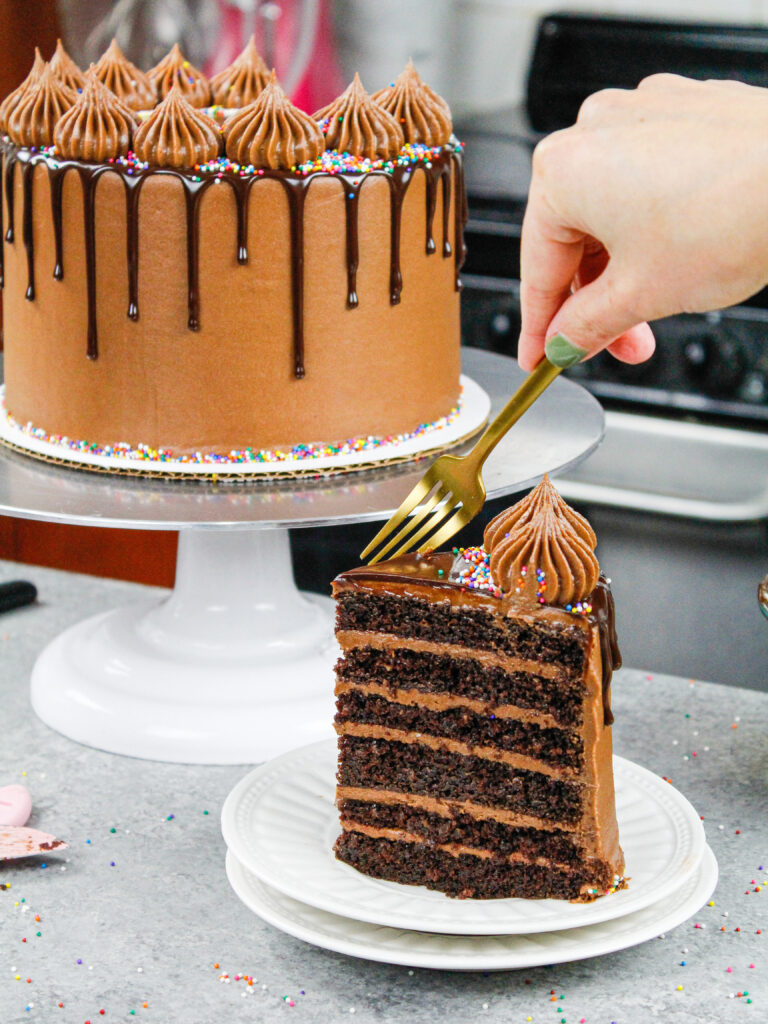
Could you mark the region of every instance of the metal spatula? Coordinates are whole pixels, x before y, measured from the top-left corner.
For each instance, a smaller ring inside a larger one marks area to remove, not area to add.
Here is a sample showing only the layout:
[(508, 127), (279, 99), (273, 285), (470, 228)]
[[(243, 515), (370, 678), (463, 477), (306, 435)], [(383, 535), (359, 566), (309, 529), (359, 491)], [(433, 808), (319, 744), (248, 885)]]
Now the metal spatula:
[(373, 564), (388, 556), (394, 557), (416, 549), (420, 552), (436, 549), (445, 543), (477, 514), (484, 504), (486, 493), (481, 474), (482, 466), (491, 452), (511, 427), (564, 369), (544, 358), (524, 382), (498, 415), (488, 426), (471, 451), (463, 457), (443, 455), (429, 468), (394, 514), (362, 552), (361, 559), (365, 560), (380, 545), (384, 544), (368, 562)]

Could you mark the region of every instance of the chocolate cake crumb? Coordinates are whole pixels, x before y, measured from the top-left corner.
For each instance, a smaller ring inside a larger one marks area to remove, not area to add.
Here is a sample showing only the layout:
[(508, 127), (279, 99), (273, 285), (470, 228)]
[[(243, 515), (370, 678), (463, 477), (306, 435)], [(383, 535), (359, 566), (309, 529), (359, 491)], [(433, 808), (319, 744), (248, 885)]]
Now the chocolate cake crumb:
[(560, 865), (578, 868), (584, 857), (583, 849), (577, 838), (561, 830), (541, 830), (529, 827), (510, 826), (492, 819), (478, 819), (460, 811), (445, 816), (401, 803), (394, 804), (343, 798), (338, 805), (343, 828), (347, 823), (358, 822), (378, 828), (399, 829), (419, 837), (430, 846), (453, 843), (490, 850), (501, 855), (519, 854), (529, 860), (544, 858)]
[(397, 689), (415, 690), (425, 693), (448, 693), (467, 698), (488, 701), (490, 711), (493, 705), (512, 705), (549, 714), (562, 726), (581, 725), (585, 685), (582, 679), (550, 679), (527, 672), (509, 672), (496, 665), (487, 665), (474, 658), (454, 658), (449, 655), (413, 650), (403, 647), (381, 649), (368, 646), (360, 646), (348, 650), (336, 666), (337, 678), (360, 684), (372, 681)]
[(482, 716), (462, 706), (439, 711), (431, 711), (419, 706), (396, 703), (376, 695), (349, 691), (338, 696), (336, 722), (340, 725), (348, 721), (412, 732), (420, 732), (461, 742), (471, 746), (490, 747), (539, 759), (558, 767), (574, 769), (580, 765), (583, 752), (583, 741), (578, 735), (512, 719)]
[(337, 596), (337, 630), (372, 630), (410, 638), (454, 644), (537, 660), (547, 664), (557, 664), (568, 670), (571, 678), (579, 676), (585, 664), (585, 650), (590, 638), (577, 618), (572, 625), (531, 623), (493, 614), (489, 611), (472, 608), (453, 608), (448, 600), (433, 602), (405, 595), (393, 596), (356, 590), (341, 590)]
[(586, 887), (601, 888), (604, 873), (599, 871), (600, 880), (585, 869), (567, 872), (548, 866), (523, 863), (510, 863), (500, 858), (481, 858), (468, 854), (454, 856), (444, 851), (423, 845), (414, 850), (414, 844), (369, 837), (356, 832), (344, 832), (337, 840), (334, 849), (338, 859), (374, 877), (440, 890), (452, 897), (483, 899), (518, 897), (533, 898), (577, 899), (582, 896), (581, 890)]
[(420, 794), (443, 799), (466, 800), (523, 813), (546, 820), (575, 823), (580, 819), (582, 786), (579, 782), (558, 780), (539, 773), (515, 768), (493, 761), (443, 750), (434, 750), (423, 745), (347, 736), (339, 737), (339, 768), (337, 778), (341, 786), (375, 788)]

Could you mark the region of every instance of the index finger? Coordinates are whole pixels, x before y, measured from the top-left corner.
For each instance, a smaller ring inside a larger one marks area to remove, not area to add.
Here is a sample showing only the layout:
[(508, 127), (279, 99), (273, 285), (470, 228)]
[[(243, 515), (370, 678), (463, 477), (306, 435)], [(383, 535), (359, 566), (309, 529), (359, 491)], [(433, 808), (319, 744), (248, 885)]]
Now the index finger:
[(530, 372), (543, 358), (547, 329), (553, 318), (570, 294), (572, 285), (583, 258), (586, 235), (580, 230), (566, 226), (550, 207), (543, 192), (534, 179), (532, 183), (522, 229), (521, 244), (521, 315), (522, 325), (518, 348), (518, 361), (522, 369)]

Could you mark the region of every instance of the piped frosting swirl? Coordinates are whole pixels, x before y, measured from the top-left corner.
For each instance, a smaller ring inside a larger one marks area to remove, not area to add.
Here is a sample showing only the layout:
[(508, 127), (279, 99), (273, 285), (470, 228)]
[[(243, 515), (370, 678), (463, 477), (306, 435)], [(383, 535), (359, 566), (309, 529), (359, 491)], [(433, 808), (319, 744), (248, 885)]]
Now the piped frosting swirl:
[(158, 99), (163, 100), (175, 86), (190, 105), (194, 107), (204, 107), (210, 105), (211, 93), (210, 84), (207, 78), (185, 58), (178, 44), (174, 44), (169, 53), (154, 67), (146, 72), (155, 89)]
[(452, 135), (452, 119), (450, 109), (446, 101), (423, 82), (410, 59), (405, 69), (391, 85), (373, 94), (372, 99), (391, 114), (401, 128), (406, 142), (424, 144), (431, 147), (445, 145)]
[(364, 88), (357, 73), (346, 90), (329, 105), (315, 112), (314, 119), (319, 122), (326, 121), (325, 148), (373, 160), (379, 159), (390, 160), (398, 155), (404, 144), (403, 132), (394, 117), (374, 101)]
[(252, 35), (245, 48), (230, 65), (211, 78), (210, 82), (213, 103), (228, 108), (240, 108), (252, 103), (264, 89), (270, 78), (269, 70), (257, 49)]
[(487, 526), (484, 535), (484, 546), (490, 557), (490, 570), (494, 581), (509, 596), (517, 595), (534, 603), (567, 606), (583, 601), (594, 590), (599, 578), (599, 566), (595, 555), (596, 537), (587, 520), (564, 502), (545, 474), (540, 484), (523, 499), (494, 518)]
[(49, 63), (57, 78), (67, 86), (76, 91), (82, 89), (85, 83), (85, 74), (68, 54), (59, 38), (54, 52)]
[(137, 115), (125, 105), (99, 80), (92, 66), (82, 90), (73, 106), (63, 114), (55, 126), (53, 139), (58, 155), (65, 158), (97, 162), (104, 162), (115, 157), (127, 155), (131, 148), (132, 134), (138, 123)]
[(60, 81), (48, 63), (44, 65), (37, 79), (20, 95), (18, 101), (9, 113), (6, 130), (12, 141), (21, 147), (40, 147), (50, 145), (53, 140), (54, 127), (63, 114), (74, 105), (78, 94)]
[(189, 167), (215, 159), (219, 155), (221, 132), (215, 121), (187, 101), (178, 88), (174, 87), (134, 133), (133, 148), (136, 156), (141, 160), (157, 166), (182, 168)]
[(156, 101), (155, 89), (148, 76), (127, 59), (114, 38), (108, 48), (93, 68), (96, 77), (130, 109), (136, 111), (154, 108)]
[(274, 70), (268, 83), (255, 101), (229, 118), (223, 128), (227, 157), (243, 165), (252, 165), (256, 168), (289, 170), (300, 164), (317, 159), (325, 149), (325, 141), (319, 125), (309, 116), (293, 105), (277, 82)]
[(34, 61), (29, 73), (16, 89), (6, 96), (0, 104), (0, 131), (7, 132), (10, 115), (28, 89), (37, 84), (45, 64), (38, 48), (36, 48)]

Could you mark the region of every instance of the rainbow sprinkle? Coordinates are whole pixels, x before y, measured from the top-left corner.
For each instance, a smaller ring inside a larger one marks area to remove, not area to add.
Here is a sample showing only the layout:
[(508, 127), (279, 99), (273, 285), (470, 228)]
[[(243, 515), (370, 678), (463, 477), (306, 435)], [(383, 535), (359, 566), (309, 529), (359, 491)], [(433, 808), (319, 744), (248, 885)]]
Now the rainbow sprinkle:
[(454, 548), (453, 552), (457, 559), (463, 560), (467, 565), (457, 569), (453, 575), (455, 579), (468, 589), (486, 591), (495, 597), (502, 597), (502, 591), (493, 581), (490, 570), (490, 556), (482, 547), (474, 546), (465, 548)]
[[(334, 150), (324, 152), (317, 158), (291, 168), (292, 173), (304, 177), (319, 173), (364, 175), (371, 172), (392, 174), (397, 166), (419, 166), (431, 167), (431, 161), (443, 153), (443, 147), (429, 147), (423, 144), (406, 143), (397, 156), (391, 160), (374, 160)], [(231, 161), (225, 154), (212, 160), (189, 169), (199, 175), (219, 177), (229, 173), (241, 177), (259, 176), (265, 174), (264, 169)], [(126, 156), (111, 158), (108, 162), (122, 168), (129, 174), (143, 172), (149, 168), (150, 164), (139, 159), (132, 151)], [(47, 146), (38, 150), (56, 167), (57, 163), (56, 146)], [(462, 153), (465, 146), (458, 141), (450, 145), (450, 152)]]
[(205, 452), (177, 453), (165, 448), (155, 449), (148, 445), (123, 443), (112, 445), (101, 445), (56, 434), (50, 434), (29, 422), (21, 425), (6, 409), (4, 402), (0, 402), (0, 408), (11, 428), (29, 437), (70, 451), (93, 456), (153, 463), (196, 465), (284, 464), (288, 465), (308, 463), (314, 460), (336, 456), (368, 453), (390, 446), (395, 447), (435, 431), (439, 431), (453, 424), (461, 414), (462, 396), (447, 415), (431, 422), (419, 424), (413, 431), (395, 435), (356, 437), (336, 443), (319, 442), (296, 445), (288, 449), (234, 449), (227, 453)]

